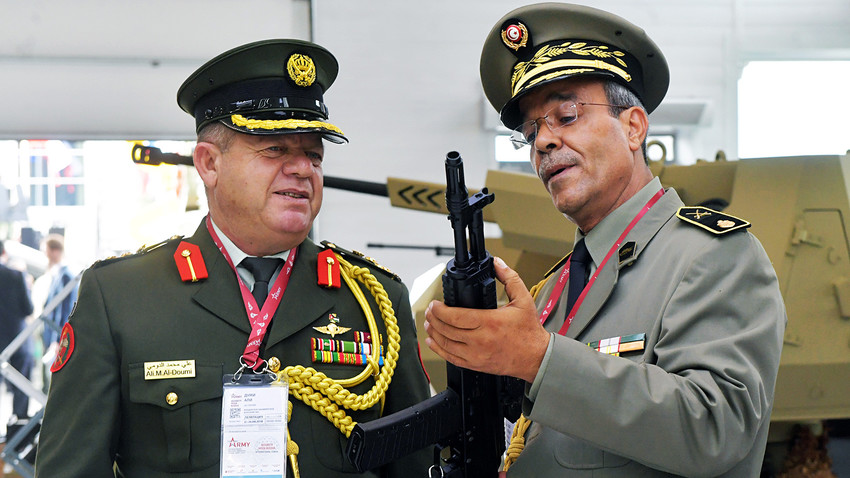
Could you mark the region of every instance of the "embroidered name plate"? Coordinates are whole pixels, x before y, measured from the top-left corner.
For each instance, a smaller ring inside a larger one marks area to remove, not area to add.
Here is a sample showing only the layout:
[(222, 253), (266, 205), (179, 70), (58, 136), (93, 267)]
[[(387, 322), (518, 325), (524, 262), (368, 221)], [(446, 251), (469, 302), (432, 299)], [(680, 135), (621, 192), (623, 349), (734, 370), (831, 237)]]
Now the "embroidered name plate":
[(145, 380), (169, 379), (174, 378), (191, 378), (195, 377), (195, 360), (181, 360), (179, 361), (171, 361), (149, 362), (144, 362), (144, 374)]

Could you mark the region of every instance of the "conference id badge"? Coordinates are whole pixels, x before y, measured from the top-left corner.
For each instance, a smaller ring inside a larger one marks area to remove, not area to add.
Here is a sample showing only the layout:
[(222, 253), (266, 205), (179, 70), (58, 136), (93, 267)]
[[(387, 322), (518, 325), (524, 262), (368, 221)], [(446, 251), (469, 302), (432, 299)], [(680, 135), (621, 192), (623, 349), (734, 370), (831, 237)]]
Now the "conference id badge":
[(276, 381), (274, 374), (239, 374), (226, 374), (223, 379), (220, 478), (284, 478), (286, 473), (288, 383)]

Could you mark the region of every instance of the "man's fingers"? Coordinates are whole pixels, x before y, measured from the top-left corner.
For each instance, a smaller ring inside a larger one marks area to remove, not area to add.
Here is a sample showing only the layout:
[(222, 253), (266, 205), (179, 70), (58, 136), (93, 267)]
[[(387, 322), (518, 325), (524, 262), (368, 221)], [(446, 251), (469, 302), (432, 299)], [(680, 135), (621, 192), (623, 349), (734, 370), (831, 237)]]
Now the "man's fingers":
[[(470, 309), (459, 307), (450, 307), (439, 301), (435, 300), (431, 302), (426, 310), (426, 318), (431, 319), (435, 319), (447, 326), (461, 330), (470, 330), (477, 329), (480, 324), (475, 313), (475, 309)], [(444, 327), (444, 332), (449, 333)]]
[(445, 360), (459, 366), (464, 362), (461, 358), (446, 349), (452, 349), (458, 345), (458, 344), (454, 342), (430, 328), (428, 326), (426, 321), (426, 329), (428, 329), (429, 337), (426, 338), (426, 345), (435, 353)]
[(494, 266), (497, 279), (505, 286), (505, 290), (508, 297), (509, 301), (513, 301), (526, 295), (530, 296), (529, 292), (524, 283), (517, 273), (509, 267), (506, 264), (500, 257), (494, 257)]

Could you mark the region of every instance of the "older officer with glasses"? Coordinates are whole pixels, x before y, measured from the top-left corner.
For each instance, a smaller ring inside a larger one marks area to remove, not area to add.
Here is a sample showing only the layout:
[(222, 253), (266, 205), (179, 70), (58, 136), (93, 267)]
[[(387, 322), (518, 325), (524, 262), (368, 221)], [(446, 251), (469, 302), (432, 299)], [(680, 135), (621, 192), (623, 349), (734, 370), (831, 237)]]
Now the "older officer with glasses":
[(496, 275), (505, 285), (510, 302), (497, 310), (465, 310), (433, 301), (425, 315), (429, 348), (458, 366), (526, 380), (522, 417), (517, 423), (504, 467), (509, 477), (574, 476), (615, 477), (696, 476), (755, 477), (761, 471), (786, 316), (776, 276), (764, 250), (744, 220), (702, 207), (685, 207), (674, 189), (664, 189), (648, 167), (645, 150), (649, 114), (663, 100), (670, 77), (664, 55), (642, 29), (615, 15), (589, 7), (559, 3), (544, 3), (514, 9), (497, 22), (485, 41), (480, 67), (484, 91), (519, 147), (528, 146), (531, 163), (558, 210), (578, 226), (574, 248), (530, 293), (516, 274), (497, 258)]

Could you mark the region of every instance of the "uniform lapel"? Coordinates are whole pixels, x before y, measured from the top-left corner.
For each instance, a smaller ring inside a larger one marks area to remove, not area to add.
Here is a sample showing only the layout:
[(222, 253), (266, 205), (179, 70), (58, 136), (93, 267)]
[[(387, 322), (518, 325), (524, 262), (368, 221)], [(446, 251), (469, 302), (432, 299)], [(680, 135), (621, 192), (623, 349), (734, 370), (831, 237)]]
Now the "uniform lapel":
[[(271, 346), (283, 340), (314, 322), (334, 306), (335, 300), (332, 293), (317, 285), (316, 260), (319, 248), (309, 240), (305, 240), (299, 248), (289, 283), (268, 331), (267, 346)], [(188, 242), (199, 245), (206, 264), (209, 274), (193, 297), (196, 302), (221, 319), (246, 333), (250, 333), (251, 329), (235, 273), (223, 255), (215, 245), (204, 223), (202, 223)]]
[(293, 269), (291, 278), (278, 309), (270, 326), (267, 347), (271, 347), (313, 323), (331, 309), (335, 304), (334, 294), (341, 291), (331, 292), (317, 285), (317, 255), (320, 249), (309, 240), (305, 240), (299, 248)]
[(206, 264), (209, 276), (200, 286), (193, 299), (206, 309), (221, 319), (239, 329), (249, 333), (251, 329), (234, 270), (230, 266), (213, 241), (203, 221), (192, 237), (187, 239), (188, 242), (198, 245)]
[[(594, 319), (609, 298), (618, 280), (620, 269), (626, 264), (619, 264), (617, 251), (615, 251), (599, 273), (595, 284), (590, 289), (566, 334), (567, 337), (574, 338), (578, 337), (582, 332)], [(636, 252), (629, 261), (630, 264), (637, 260), (640, 254), (663, 225), (668, 222), (682, 204), (677, 194), (671, 189), (666, 192), (638, 223), (624, 240), (623, 244), (630, 242), (635, 242)]]

